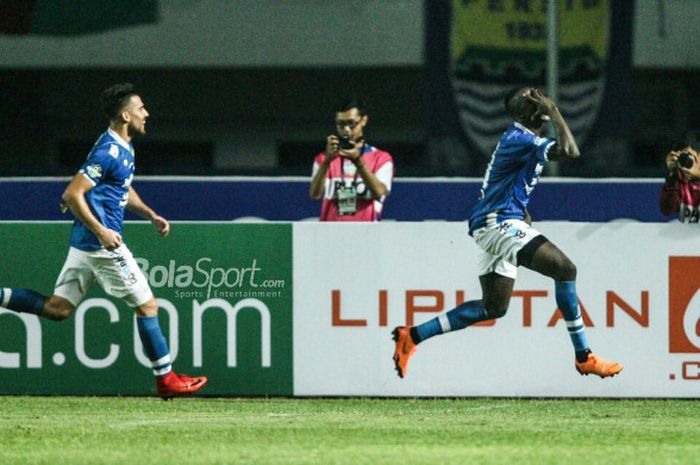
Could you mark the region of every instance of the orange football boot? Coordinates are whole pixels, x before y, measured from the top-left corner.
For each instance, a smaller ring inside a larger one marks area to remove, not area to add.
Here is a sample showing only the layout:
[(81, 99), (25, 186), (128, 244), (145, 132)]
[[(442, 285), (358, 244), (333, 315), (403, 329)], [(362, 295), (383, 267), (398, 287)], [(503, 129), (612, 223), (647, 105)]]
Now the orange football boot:
[(397, 327), (392, 331), (393, 339), (396, 343), (393, 358), (398, 375), (401, 378), (405, 378), (408, 361), (415, 351), (416, 345), (413, 341), (410, 334), (410, 327), (400, 326), (402, 327)]
[(622, 371), (623, 367), (621, 364), (601, 358), (592, 353), (589, 353), (587, 361), (581, 363), (576, 361), (575, 366), (578, 372), (582, 375), (595, 374), (602, 378), (615, 376)]

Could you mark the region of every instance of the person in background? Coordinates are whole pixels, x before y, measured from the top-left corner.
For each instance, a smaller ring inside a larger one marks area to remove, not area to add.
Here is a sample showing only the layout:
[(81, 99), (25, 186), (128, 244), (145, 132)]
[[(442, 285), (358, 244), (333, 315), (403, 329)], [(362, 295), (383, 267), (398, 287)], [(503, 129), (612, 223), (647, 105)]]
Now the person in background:
[(698, 223), (700, 218), (700, 160), (699, 156), (700, 148), (700, 132), (692, 131), (686, 134), (682, 140), (675, 142), (665, 158), (666, 165), (668, 170), (664, 184), (661, 190), (659, 203), (661, 212), (666, 216), (678, 213), (678, 220), (683, 223)]
[(72, 227), (67, 258), (56, 282), (53, 295), (48, 297), (26, 288), (0, 288), (0, 307), (61, 322), (71, 315), (96, 280), (108, 295), (124, 300), (136, 313), (139, 336), (152, 365), (158, 395), (165, 399), (190, 394), (200, 390), (208, 382), (205, 376), (193, 377), (176, 374), (172, 369), (169, 350), (158, 321), (158, 304), (143, 273), (122, 238), (124, 213), (125, 209), (151, 222), (161, 236), (167, 236), (170, 230), (169, 222), (144, 203), (132, 185), (135, 168), (135, 154), (132, 142), (133, 136), (146, 134), (146, 121), (149, 115), (140, 96), (130, 83), (112, 85), (101, 94), (101, 102), (110, 126), (97, 140), (82, 166), (73, 177), (62, 196), (61, 210), (70, 209), (76, 218)]
[(341, 101), (335, 108), (335, 133), (327, 136), (325, 151), (317, 155), (314, 160), (309, 194), (312, 199), (322, 200), (321, 207), (320, 221), (353, 221), (376, 222), (381, 220), (385, 201), (391, 190), (394, 171), (394, 165), (392, 155), (367, 143), (364, 134), (369, 119), (362, 99), (353, 96)]
[[(469, 233), (482, 250), (479, 265), (479, 278), (483, 298), (466, 302), (447, 312), (420, 325), (411, 327), (399, 326), (392, 331), (395, 344), (393, 359), (399, 377), (405, 378), (408, 362), (418, 346), (430, 338), (450, 332), (464, 329), (477, 322), (499, 318), (505, 315), (509, 306), (519, 265), (554, 279), (556, 303), (562, 313), (573, 348), (575, 369), (582, 375), (594, 374), (603, 378), (617, 375), (623, 368), (621, 364), (600, 357), (591, 351), (579, 307), (576, 287), (577, 269), (573, 262), (553, 243), (531, 226), (527, 208), (531, 194), (547, 161), (579, 157), (580, 153), (572, 133), (554, 102), (534, 87), (515, 88), (505, 96), (504, 105), (514, 122), (502, 135), (487, 167), (478, 201), (470, 214)], [(551, 120), (556, 130), (556, 139), (540, 137), (542, 124)], [(466, 355), (458, 354), (457, 359)]]

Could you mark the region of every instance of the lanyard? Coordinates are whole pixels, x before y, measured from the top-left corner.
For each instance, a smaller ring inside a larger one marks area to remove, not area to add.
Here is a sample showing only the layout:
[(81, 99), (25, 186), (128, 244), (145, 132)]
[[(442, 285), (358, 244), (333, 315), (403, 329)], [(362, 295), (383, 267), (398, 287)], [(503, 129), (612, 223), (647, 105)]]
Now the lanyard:
[[(345, 184), (345, 172), (344, 168), (345, 162), (345, 158), (340, 157), (341, 179), (344, 186)], [(363, 141), (362, 145), (359, 150), (359, 158), (363, 157), (366, 147), (367, 147), (366, 142)], [(352, 185), (354, 186), (357, 184), (357, 180), (359, 172), (359, 168), (358, 170), (356, 166), (356, 170), (353, 179)]]

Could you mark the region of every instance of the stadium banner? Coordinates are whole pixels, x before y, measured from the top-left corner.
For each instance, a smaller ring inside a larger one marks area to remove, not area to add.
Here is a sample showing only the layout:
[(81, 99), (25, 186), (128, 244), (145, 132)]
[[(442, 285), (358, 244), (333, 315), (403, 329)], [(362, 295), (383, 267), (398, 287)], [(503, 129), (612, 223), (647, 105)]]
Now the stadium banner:
[[(206, 390), (208, 395), (289, 395), (293, 394), (292, 343), (292, 224), (264, 224), (177, 223), (168, 237), (162, 239), (150, 224), (130, 223), (125, 226), (125, 239), (159, 300), (161, 325), (168, 340), (176, 371), (192, 374), (206, 374), (210, 380)], [(133, 311), (120, 300), (107, 296), (95, 285), (69, 320), (59, 323), (0, 309), (0, 394), (147, 395), (155, 393), (155, 382), (138, 335)], [(30, 223), (0, 223), (0, 252), (4, 265), (0, 269), (0, 284), (4, 287), (28, 287), (47, 294), (51, 292), (68, 250), (69, 223)]]
[(392, 361), (394, 346), (390, 333), (394, 326), (421, 323), (463, 302), (481, 297), (477, 273), (479, 250), (467, 233), (467, 224), (454, 223), (322, 224), (301, 223), (294, 226), (294, 371), (295, 394), (301, 396), (331, 395), (395, 396), (698, 397), (700, 382), (700, 263), (696, 229), (679, 223), (655, 224), (622, 221), (606, 223), (542, 222), (535, 226), (566, 253), (578, 267), (577, 287), (589, 341), (594, 352), (624, 364), (624, 372), (613, 378), (583, 377), (575, 371), (572, 345), (556, 305), (552, 280), (520, 267), (508, 314), (501, 319), (424, 341), (409, 362), (406, 379), (398, 379)]
[[(146, 177), (138, 177), (134, 184), (139, 193), (159, 213), (170, 220), (193, 221), (282, 221), (317, 220), (320, 212), (320, 202), (309, 199), (308, 192), (310, 179), (306, 177), (227, 177), (217, 178), (195, 177)], [(540, 180), (529, 209), (535, 221), (564, 220), (599, 222), (623, 218), (647, 222), (660, 222), (672, 219), (661, 214), (658, 205), (663, 179), (603, 179), (546, 178)], [(396, 178), (393, 183), (391, 194), (385, 202), (384, 221), (464, 221), (478, 198), (482, 179), (470, 178)], [(68, 182), (68, 178), (0, 178), (0, 220), (65, 220), (58, 207), (60, 197)]]
[[(451, 0), (443, 2), (426, 2), (426, 63), (428, 83), (426, 89), (430, 112), (428, 132), (431, 137), (438, 138), (448, 135), (461, 135), (485, 162), (490, 156), (501, 133), (512, 121), (503, 106), (503, 97), (514, 87), (526, 86), (547, 87), (547, 2), (522, 1)], [(632, 9), (623, 3), (606, 0), (559, 2), (559, 93), (557, 104), (581, 147), (589, 140), (610, 134), (627, 132), (631, 127), (625, 113), (631, 98), (628, 88), (631, 67)]]
[[(479, 252), (463, 223), (268, 223), (262, 224), (174, 223), (170, 237), (160, 238), (149, 224), (128, 222), (124, 235), (161, 304), (160, 317), (178, 371), (211, 377), (204, 395), (221, 396), (249, 395), (495, 396), (635, 397), (696, 397), (700, 380), (700, 255), (696, 254), (697, 233), (686, 225), (622, 221), (606, 223), (540, 222), (536, 226), (578, 265), (578, 292), (593, 351), (626, 365), (621, 375), (611, 379), (582, 377), (574, 370), (572, 345), (556, 307), (552, 281), (521, 267), (508, 314), (501, 319), (426, 341), (411, 359), (406, 379), (400, 380), (393, 371), (391, 329), (395, 326), (423, 322), (465, 300), (480, 298), (477, 270)], [(94, 286), (71, 318), (60, 324), (0, 309), (0, 394), (152, 395), (156, 390), (137, 335), (132, 310)], [(0, 268), (0, 286), (27, 287), (50, 293), (67, 251), (68, 223), (4, 222), (0, 224), (0, 249), (6, 265)]]

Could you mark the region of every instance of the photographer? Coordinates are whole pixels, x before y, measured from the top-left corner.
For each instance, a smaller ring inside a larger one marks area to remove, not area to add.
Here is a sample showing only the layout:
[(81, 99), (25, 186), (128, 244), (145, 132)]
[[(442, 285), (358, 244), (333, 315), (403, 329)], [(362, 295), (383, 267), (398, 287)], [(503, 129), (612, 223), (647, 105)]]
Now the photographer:
[(394, 172), (393, 158), (390, 154), (366, 143), (363, 133), (368, 121), (364, 104), (359, 98), (351, 97), (341, 102), (335, 109), (335, 133), (326, 137), (326, 151), (317, 155), (314, 161), (309, 196), (317, 200), (322, 199), (320, 221), (361, 221), (372, 222), (381, 220), (384, 199), (389, 195)]
[(675, 143), (665, 159), (668, 171), (660, 196), (660, 210), (665, 215), (671, 215), (677, 212), (679, 221), (686, 223), (698, 223), (699, 219), (700, 195), (700, 158), (698, 153), (700, 146), (700, 133), (694, 131), (686, 134), (683, 140)]

